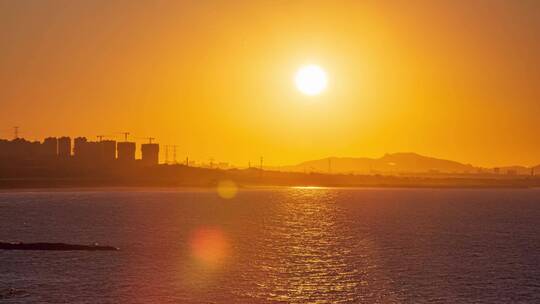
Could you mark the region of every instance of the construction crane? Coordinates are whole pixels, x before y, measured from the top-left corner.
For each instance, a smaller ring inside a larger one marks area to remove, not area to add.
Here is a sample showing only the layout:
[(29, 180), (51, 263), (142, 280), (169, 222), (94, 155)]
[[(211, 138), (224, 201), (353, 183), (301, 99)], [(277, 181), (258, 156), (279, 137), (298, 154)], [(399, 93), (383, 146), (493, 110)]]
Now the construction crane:
[(104, 139), (103, 138), (109, 137), (112, 135), (96, 135), (96, 136), (100, 142)]
[(118, 134), (123, 134), (124, 136), (124, 141), (126, 142), (128, 141), (128, 137), (130, 134), (130, 132), (121, 132)]
[(144, 137), (142, 138), (136, 138), (139, 139), (145, 139), (149, 141), (149, 144), (152, 144), (155, 139), (154, 137)]

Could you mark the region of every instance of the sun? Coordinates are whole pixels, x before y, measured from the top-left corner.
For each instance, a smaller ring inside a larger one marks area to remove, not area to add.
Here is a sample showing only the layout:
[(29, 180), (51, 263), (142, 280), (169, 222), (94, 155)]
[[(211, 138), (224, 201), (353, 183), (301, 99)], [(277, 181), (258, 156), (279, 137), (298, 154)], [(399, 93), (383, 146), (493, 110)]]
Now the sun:
[(294, 79), (297, 89), (304, 94), (312, 96), (317, 95), (323, 92), (326, 88), (328, 82), (326, 72), (320, 67), (316, 65), (307, 65), (300, 68), (297, 72)]

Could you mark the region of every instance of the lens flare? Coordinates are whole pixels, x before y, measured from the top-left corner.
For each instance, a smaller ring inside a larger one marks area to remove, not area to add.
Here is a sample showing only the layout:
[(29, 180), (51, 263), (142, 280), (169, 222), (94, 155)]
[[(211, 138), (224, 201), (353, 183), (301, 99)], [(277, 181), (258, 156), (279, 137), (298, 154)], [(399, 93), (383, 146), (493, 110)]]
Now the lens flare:
[(229, 243), (225, 235), (221, 229), (213, 227), (203, 227), (205, 228), (200, 228), (193, 232), (190, 239), (190, 245), (192, 257), (205, 266), (210, 266), (210, 267), (218, 265), (227, 258), (229, 251)]
[(224, 199), (231, 199), (235, 197), (237, 195), (238, 189), (237, 185), (232, 181), (230, 180), (223, 180), (218, 183), (217, 188), (218, 189), (216, 189), (219, 196)]

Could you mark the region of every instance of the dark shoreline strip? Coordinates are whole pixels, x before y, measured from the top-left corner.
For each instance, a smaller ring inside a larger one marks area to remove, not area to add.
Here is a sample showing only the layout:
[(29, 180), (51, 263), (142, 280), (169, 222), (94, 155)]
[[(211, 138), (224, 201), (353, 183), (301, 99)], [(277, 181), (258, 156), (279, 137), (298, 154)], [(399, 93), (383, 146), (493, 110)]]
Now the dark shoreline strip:
[(0, 250), (37, 250), (60, 251), (116, 251), (120, 249), (112, 246), (103, 246), (95, 244), (91, 245), (83, 245), (60, 243), (18, 243), (0, 242)]

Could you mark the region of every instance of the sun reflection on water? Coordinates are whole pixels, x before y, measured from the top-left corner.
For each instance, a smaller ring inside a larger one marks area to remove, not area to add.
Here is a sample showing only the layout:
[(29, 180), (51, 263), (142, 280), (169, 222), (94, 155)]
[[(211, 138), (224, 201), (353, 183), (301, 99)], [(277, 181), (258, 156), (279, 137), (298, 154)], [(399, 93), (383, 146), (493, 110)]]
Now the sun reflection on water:
[(338, 211), (333, 196), (335, 192), (317, 187), (300, 187), (284, 192), (283, 201), (279, 204), (276, 216), (272, 218), (266, 230), (269, 243), (273, 250), (263, 250), (258, 260), (258, 269), (265, 275), (257, 285), (257, 292), (249, 296), (274, 301), (282, 301), (290, 303), (333, 303), (343, 301), (353, 301), (359, 283), (355, 280), (358, 270), (350, 266), (347, 261), (348, 249), (342, 246), (343, 236), (339, 231), (335, 219)]
[(308, 190), (314, 190), (329, 189), (328, 187), (318, 186), (294, 186), (289, 188), (293, 189)]

